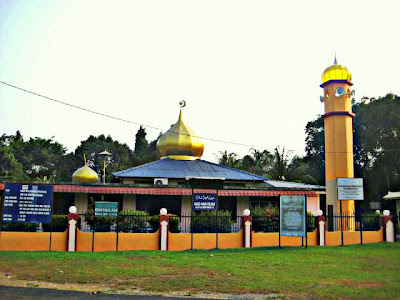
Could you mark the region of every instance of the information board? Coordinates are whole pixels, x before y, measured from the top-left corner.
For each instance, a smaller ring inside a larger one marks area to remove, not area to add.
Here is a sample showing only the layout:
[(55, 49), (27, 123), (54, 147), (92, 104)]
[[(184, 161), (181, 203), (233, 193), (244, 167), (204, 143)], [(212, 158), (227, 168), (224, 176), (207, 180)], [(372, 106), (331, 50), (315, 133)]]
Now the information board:
[(338, 192), (338, 200), (364, 200), (363, 187), (363, 179), (361, 178), (338, 178), (337, 180)]
[(118, 202), (95, 202), (95, 216), (117, 216), (118, 214)]
[(3, 211), (2, 222), (22, 222), (45, 223), (51, 223), (53, 190), (53, 186), (49, 185), (16, 184), (6, 183), (4, 192)]
[(280, 196), (280, 236), (293, 236), (306, 237), (306, 199), (305, 195), (295, 195), (291, 196)]
[(193, 196), (193, 210), (216, 210), (217, 196), (217, 194), (198, 193), (194, 193)]

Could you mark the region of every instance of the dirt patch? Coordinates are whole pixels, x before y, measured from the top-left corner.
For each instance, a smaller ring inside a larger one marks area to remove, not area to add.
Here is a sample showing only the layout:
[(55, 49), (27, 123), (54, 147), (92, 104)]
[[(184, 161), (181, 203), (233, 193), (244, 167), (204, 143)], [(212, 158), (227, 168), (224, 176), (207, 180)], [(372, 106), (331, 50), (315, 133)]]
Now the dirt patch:
[(134, 255), (136, 256), (126, 256), (126, 259), (131, 260), (143, 260), (141, 261), (147, 260), (150, 258), (146, 256)]
[[(213, 293), (188, 291), (161, 293), (147, 292), (131, 286), (129, 287), (118, 287), (118, 282), (114, 282), (114, 285), (106, 282), (95, 284), (85, 284), (69, 283), (61, 284), (42, 281), (37, 281), (19, 280), (3, 272), (0, 272), (0, 285), (19, 287), (27, 287), (62, 290), (86, 292), (88, 293), (99, 292), (107, 294), (134, 295), (154, 295), (166, 297), (186, 297), (202, 299), (238, 299), (242, 300), (259, 299), (279, 299), (283, 298), (288, 299), (297, 299), (299, 298), (280, 294), (261, 294), (253, 293), (238, 295), (222, 293)], [(132, 278), (128, 280), (123, 280), (127, 283), (143, 279)], [(158, 276), (162, 278), (166, 278), (170, 275), (165, 276)], [(118, 281), (118, 279), (113, 279), (113, 281)]]
[(362, 281), (346, 280), (341, 280), (343, 281), (339, 281), (338, 283), (344, 286), (346, 286), (360, 289), (369, 288), (381, 288), (385, 287), (385, 284), (381, 282)]

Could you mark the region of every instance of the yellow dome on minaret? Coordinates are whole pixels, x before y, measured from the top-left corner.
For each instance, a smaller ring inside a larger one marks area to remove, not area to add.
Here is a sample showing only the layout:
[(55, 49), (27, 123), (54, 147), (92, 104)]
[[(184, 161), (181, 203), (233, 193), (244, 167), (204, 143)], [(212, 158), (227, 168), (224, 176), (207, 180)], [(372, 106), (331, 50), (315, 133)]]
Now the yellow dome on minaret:
[(204, 149), (204, 145), (201, 139), (183, 122), (182, 117), (182, 111), (180, 111), (179, 118), (177, 122), (165, 133), (160, 137), (157, 143), (157, 148), (162, 158), (168, 157), (168, 158), (180, 160), (193, 160), (198, 159), (202, 156)]
[(84, 155), (84, 166), (78, 169), (73, 173), (72, 177), (72, 181), (75, 183), (95, 183), (99, 181), (98, 175), (94, 170), (87, 166), (86, 158)]
[(351, 73), (350, 73), (346, 67), (337, 64), (337, 61), (335, 56), (334, 64), (330, 67), (326, 68), (322, 74), (322, 82), (323, 82), (322, 86), (329, 81), (346, 81), (350, 83), (351, 83), (352, 77)]

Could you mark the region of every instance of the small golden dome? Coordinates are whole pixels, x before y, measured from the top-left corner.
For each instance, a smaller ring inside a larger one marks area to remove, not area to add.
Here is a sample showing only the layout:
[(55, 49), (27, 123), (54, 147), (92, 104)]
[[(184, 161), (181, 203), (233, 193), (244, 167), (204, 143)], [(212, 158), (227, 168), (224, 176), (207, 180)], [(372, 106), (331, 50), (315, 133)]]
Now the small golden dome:
[(157, 148), (162, 158), (168, 157), (172, 159), (183, 160), (194, 160), (199, 158), (202, 156), (204, 149), (204, 145), (202, 141), (182, 120), (182, 112), (180, 112), (178, 121), (165, 133), (160, 137), (157, 143)]
[(78, 169), (73, 173), (72, 177), (72, 181), (75, 183), (94, 183), (99, 181), (98, 174), (92, 169), (86, 165), (84, 165), (84, 166)]
[(336, 57), (334, 63), (332, 66), (331, 66), (325, 69), (325, 70), (322, 74), (322, 79), (323, 83), (325, 83), (332, 80), (344, 80), (350, 82), (351, 82), (352, 78), (352, 74), (348, 71), (346, 67), (337, 64), (337, 62)]

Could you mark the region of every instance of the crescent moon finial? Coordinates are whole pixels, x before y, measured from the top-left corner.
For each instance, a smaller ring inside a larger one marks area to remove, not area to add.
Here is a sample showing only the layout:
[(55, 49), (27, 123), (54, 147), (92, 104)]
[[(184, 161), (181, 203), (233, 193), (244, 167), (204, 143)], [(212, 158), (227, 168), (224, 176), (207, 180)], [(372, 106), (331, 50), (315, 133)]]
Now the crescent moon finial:
[(185, 100), (181, 100), (179, 103), (179, 106), (182, 108), (186, 106), (186, 101)]

